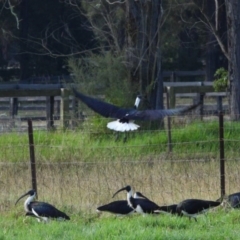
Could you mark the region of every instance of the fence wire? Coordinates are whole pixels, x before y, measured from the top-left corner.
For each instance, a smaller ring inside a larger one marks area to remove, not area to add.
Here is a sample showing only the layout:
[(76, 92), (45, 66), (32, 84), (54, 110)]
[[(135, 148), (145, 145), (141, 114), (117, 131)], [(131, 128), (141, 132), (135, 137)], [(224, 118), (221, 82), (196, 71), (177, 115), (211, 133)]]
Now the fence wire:
[[(199, 132), (210, 131), (209, 138), (203, 140), (189, 139), (184, 138), (185, 126), (180, 124), (175, 125), (171, 130), (172, 134), (172, 152), (168, 152), (168, 147), (166, 130), (143, 130), (128, 135), (131, 144), (124, 143), (120, 139), (118, 144), (111, 145), (111, 140), (108, 145), (100, 144), (93, 145), (91, 139), (101, 143), (105, 138), (115, 140), (116, 136), (110, 132), (96, 133), (90, 129), (84, 133), (80, 128), (73, 130), (56, 130), (57, 138), (41, 140), (46, 131), (38, 131), (34, 134), (38, 193), (39, 200), (49, 202), (63, 209), (67, 209), (72, 212), (94, 213), (98, 206), (113, 201), (112, 196), (115, 191), (127, 185), (133, 186), (135, 191), (139, 191), (160, 205), (177, 203), (188, 198), (195, 198), (217, 200), (220, 196), (220, 178), (218, 149), (219, 145), (218, 138), (218, 131), (209, 120), (203, 120), (199, 126)], [(17, 198), (31, 188), (31, 172), (29, 160), (29, 149), (27, 132), (16, 129), (9, 133), (1, 133), (1, 137), (6, 141), (1, 141), (0, 166), (0, 211), (11, 211)], [(238, 147), (240, 139), (227, 136), (225, 143), (226, 164), (225, 169), (226, 193), (239, 192), (240, 170), (240, 160)], [(134, 139), (144, 138), (146, 132), (155, 136), (166, 135), (166, 141), (159, 145), (155, 139), (134, 142)], [(238, 125), (229, 122), (224, 127), (229, 133), (239, 131)], [(73, 147), (68, 141), (68, 133), (77, 141)], [(126, 199), (126, 193), (121, 193), (115, 199)], [(175, 117), (175, 122), (182, 118)], [(213, 119), (218, 120), (213, 115)]]

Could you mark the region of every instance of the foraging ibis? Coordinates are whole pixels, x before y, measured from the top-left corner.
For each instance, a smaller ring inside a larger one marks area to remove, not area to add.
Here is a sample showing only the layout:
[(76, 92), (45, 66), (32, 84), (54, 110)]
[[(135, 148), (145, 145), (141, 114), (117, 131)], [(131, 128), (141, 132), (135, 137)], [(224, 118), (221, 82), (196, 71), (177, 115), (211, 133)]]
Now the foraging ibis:
[(52, 205), (48, 203), (35, 201), (34, 200), (36, 197), (36, 192), (35, 190), (31, 190), (21, 196), (16, 202), (15, 205), (17, 204), (19, 200), (28, 195), (29, 195), (24, 204), (24, 208), (26, 212), (26, 216), (34, 216), (39, 220), (48, 221), (49, 218), (58, 219), (70, 220), (69, 216), (59, 210)]
[(231, 207), (236, 208), (240, 208), (240, 192), (236, 192), (238, 193), (234, 193), (227, 196), (227, 202), (230, 203)]
[(114, 197), (120, 192), (125, 190), (126, 192), (127, 190), (127, 199), (128, 205), (132, 208), (138, 213), (144, 214), (149, 213), (154, 213), (154, 211), (159, 210), (160, 207), (155, 203), (149, 200), (150, 199), (142, 198), (134, 198), (133, 196), (133, 192), (131, 186), (127, 186), (119, 190), (115, 193), (114, 193), (113, 197)]
[(230, 207), (235, 208), (240, 208), (240, 192), (236, 192), (238, 193), (234, 193), (223, 197), (224, 198), (220, 198), (216, 201), (219, 201), (223, 199), (224, 200), (223, 203), (227, 203)]
[(189, 217), (189, 219), (192, 218), (194, 218), (196, 222), (197, 220), (196, 218), (198, 214), (203, 213), (207, 211), (211, 208), (219, 206), (222, 203), (219, 201), (213, 201), (197, 199), (188, 199), (183, 201), (178, 204), (176, 209), (177, 213), (179, 216), (183, 216), (184, 215)]
[[(105, 205), (101, 206), (97, 208), (97, 212), (108, 212), (113, 214), (122, 215), (129, 215), (135, 212), (135, 210), (131, 207), (129, 206), (127, 201), (125, 200), (121, 200), (117, 201), (114, 201)], [(147, 199), (144, 195), (139, 192), (137, 192), (134, 194), (134, 198), (143, 198)]]
[(122, 131), (122, 132), (126, 131), (137, 130), (139, 126), (131, 122), (134, 120), (138, 120), (151, 121), (160, 119), (166, 117), (164, 116), (169, 116), (183, 114), (197, 107), (200, 103), (177, 109), (166, 109), (150, 110), (146, 110), (140, 111), (136, 109), (140, 101), (137, 96), (136, 102), (134, 108), (122, 108), (91, 97), (83, 94), (73, 89), (74, 94), (78, 98), (90, 108), (94, 111), (105, 117), (110, 118), (115, 118), (120, 120), (117, 120), (118, 124), (115, 121), (108, 124), (107, 127), (113, 130), (118, 131)]

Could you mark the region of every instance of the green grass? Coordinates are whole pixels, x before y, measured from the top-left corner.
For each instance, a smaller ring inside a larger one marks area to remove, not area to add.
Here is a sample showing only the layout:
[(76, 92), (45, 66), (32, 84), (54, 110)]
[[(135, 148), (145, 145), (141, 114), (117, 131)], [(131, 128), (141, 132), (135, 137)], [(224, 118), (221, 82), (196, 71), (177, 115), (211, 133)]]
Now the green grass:
[[(120, 133), (116, 141), (116, 133), (111, 131), (99, 132), (88, 131), (80, 129), (73, 131), (57, 131), (53, 132), (41, 131), (34, 131), (34, 139), (36, 156), (38, 160), (42, 162), (51, 160), (52, 162), (59, 161), (73, 161), (94, 162), (111, 160), (112, 161), (122, 159), (130, 160), (146, 159), (153, 156), (160, 156), (167, 153), (168, 149), (168, 139), (166, 130), (158, 131), (138, 131), (130, 133)], [(173, 154), (183, 159), (187, 156), (190, 158), (194, 158), (199, 155), (215, 157), (219, 155), (219, 132), (218, 121), (196, 121), (189, 124), (179, 125), (173, 125), (171, 133), (172, 137)], [(13, 162), (26, 161), (29, 159), (28, 138), (27, 133), (9, 133), (0, 138), (0, 146), (2, 150), (0, 153), (0, 161), (6, 162), (7, 161)], [(239, 152), (235, 150), (238, 148), (240, 137), (240, 124), (237, 122), (228, 122), (226, 121), (224, 125), (224, 136), (226, 142), (225, 147), (226, 156), (231, 158), (238, 157)], [(125, 143), (123, 140), (126, 135), (128, 140)]]
[(104, 215), (100, 217), (97, 215), (82, 216), (76, 214), (71, 216), (71, 221), (62, 222), (52, 221), (46, 224), (37, 222), (34, 218), (22, 216), (15, 216), (8, 213), (0, 216), (0, 224), (1, 228), (0, 235), (1, 240), (15, 239), (22, 240), (35, 239), (33, 240), (44, 239), (48, 240), (57, 239), (67, 240), (82, 239), (94, 240), (101, 239), (108, 240), (117, 239), (138, 239), (151, 240), (155, 239), (188, 240), (186, 239), (208, 240), (239, 239), (240, 231), (239, 224), (240, 218), (238, 210), (227, 211), (221, 209), (214, 211), (204, 215), (199, 216), (197, 222), (191, 221), (187, 218), (167, 215), (152, 216), (150, 215), (146, 216), (136, 215), (128, 217), (116, 217), (108, 215)]
[[(138, 215), (124, 218), (118, 218), (105, 214), (100, 217), (95, 213), (96, 207), (110, 201), (113, 192), (127, 184), (131, 184), (135, 189), (141, 191), (159, 204), (174, 203), (189, 197), (215, 199), (219, 197), (219, 178), (218, 159), (219, 153), (218, 130), (218, 121), (204, 122), (197, 121), (187, 124), (173, 124), (172, 133), (173, 153), (167, 154), (167, 131), (139, 131), (128, 134), (127, 142), (123, 142), (123, 134), (115, 141), (116, 135), (110, 131), (100, 132), (82, 130), (49, 132), (43, 131), (34, 131), (35, 153), (38, 165), (37, 170), (39, 200), (50, 202), (71, 216), (71, 220), (66, 222), (57, 222), (53, 221), (47, 224), (39, 223), (34, 218), (25, 218), (22, 203), (13, 208), (14, 203), (19, 196), (29, 189), (30, 183), (28, 163), (29, 159), (28, 133), (14, 133), (3, 134), (0, 139), (0, 162), (7, 163), (1, 165), (0, 231), (0, 240), (11, 239), (25, 240), (52, 239), (166, 239), (174, 240), (199, 239), (239, 239), (240, 233), (240, 214), (238, 210), (232, 211), (219, 210), (199, 217), (198, 222), (190, 221), (186, 218), (171, 217), (167, 215), (142, 217)], [(239, 190), (239, 160), (239, 154), (240, 126), (238, 122), (225, 122), (224, 126), (225, 144), (225, 152), (227, 159), (232, 161), (226, 161), (226, 183), (227, 189), (235, 192)], [(119, 195), (120, 199), (126, 195)], [(138, 164), (134, 163), (139, 160)]]

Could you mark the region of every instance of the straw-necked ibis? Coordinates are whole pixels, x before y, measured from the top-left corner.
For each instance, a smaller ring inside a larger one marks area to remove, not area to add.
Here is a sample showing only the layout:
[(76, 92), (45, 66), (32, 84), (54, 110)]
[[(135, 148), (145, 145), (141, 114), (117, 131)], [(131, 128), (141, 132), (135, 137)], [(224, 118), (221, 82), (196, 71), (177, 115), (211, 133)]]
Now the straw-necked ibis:
[(196, 219), (197, 215), (201, 213), (205, 213), (207, 211), (211, 208), (219, 206), (222, 203), (219, 201), (213, 201), (197, 199), (188, 199), (183, 201), (178, 204), (176, 210), (179, 216), (183, 216), (184, 215), (189, 217), (189, 219), (192, 218), (194, 218), (196, 222), (198, 220)]
[(28, 195), (29, 195), (24, 204), (24, 208), (26, 212), (26, 216), (34, 216), (39, 220), (48, 221), (49, 218), (63, 220), (70, 220), (69, 216), (59, 210), (52, 205), (48, 203), (35, 201), (34, 200), (36, 197), (36, 192), (35, 190), (31, 190), (21, 196), (16, 202), (15, 205), (17, 204), (19, 200)]
[(114, 197), (120, 192), (125, 190), (126, 192), (127, 190), (127, 201), (129, 206), (134, 209), (137, 213), (145, 214), (156, 213), (153, 211), (159, 210), (159, 206), (155, 203), (148, 199), (144, 198), (134, 198), (133, 196), (133, 192), (131, 186), (127, 186), (119, 190), (115, 193), (114, 193), (113, 197)]
[[(127, 201), (125, 200), (117, 200), (119, 201), (114, 201), (105, 205), (101, 206), (97, 208), (97, 212), (107, 212), (118, 215), (129, 215), (135, 212), (135, 210), (131, 207), (129, 206)], [(139, 192), (137, 192), (134, 194), (134, 198), (143, 198), (147, 199), (144, 195)]]
[(225, 203), (229, 206), (233, 208), (240, 208), (240, 192), (238, 192), (228, 195), (225, 196), (218, 199), (217, 201), (223, 200), (223, 204)]
[(236, 192), (238, 193), (234, 193), (229, 195), (228, 194), (227, 201), (230, 203), (231, 207), (236, 208), (240, 208), (240, 192)]
[(105, 102), (85, 95), (73, 89), (74, 95), (94, 111), (103, 116), (107, 118), (113, 118), (118, 119), (118, 124), (116, 124), (116, 121), (109, 123), (107, 127), (113, 130), (118, 131), (129, 131), (138, 129), (139, 126), (131, 122), (135, 120), (150, 121), (156, 120), (166, 117), (164, 116), (169, 116), (183, 114), (197, 107), (200, 103), (188, 106), (183, 108), (173, 109), (162, 109), (154, 110), (150, 109), (141, 111), (136, 109), (141, 99), (136, 98), (135, 108), (121, 108), (117, 106)]
[[(140, 126), (136, 124), (135, 124), (133, 120), (129, 120), (124, 118), (122, 118), (108, 123), (107, 126), (110, 129), (115, 131), (124, 132), (137, 130)], [(133, 109), (137, 109), (139, 105), (141, 100), (141, 96), (140, 95), (136, 97), (135, 103)]]

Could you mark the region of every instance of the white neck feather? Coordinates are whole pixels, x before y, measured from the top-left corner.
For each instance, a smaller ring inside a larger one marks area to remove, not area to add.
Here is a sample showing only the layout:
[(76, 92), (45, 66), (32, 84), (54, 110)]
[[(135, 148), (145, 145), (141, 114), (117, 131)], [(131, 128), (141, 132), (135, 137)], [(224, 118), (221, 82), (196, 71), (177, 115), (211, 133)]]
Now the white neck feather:
[(29, 204), (35, 199), (36, 195), (36, 193), (34, 193), (34, 195), (28, 197), (25, 202), (24, 204), (24, 208), (26, 212), (29, 212)]
[(130, 198), (133, 197), (133, 193), (132, 189), (128, 192), (127, 193), (127, 197), (128, 205), (131, 207), (133, 207), (131, 203)]
[(135, 101), (135, 106), (137, 109), (139, 105), (141, 100), (138, 96)]

